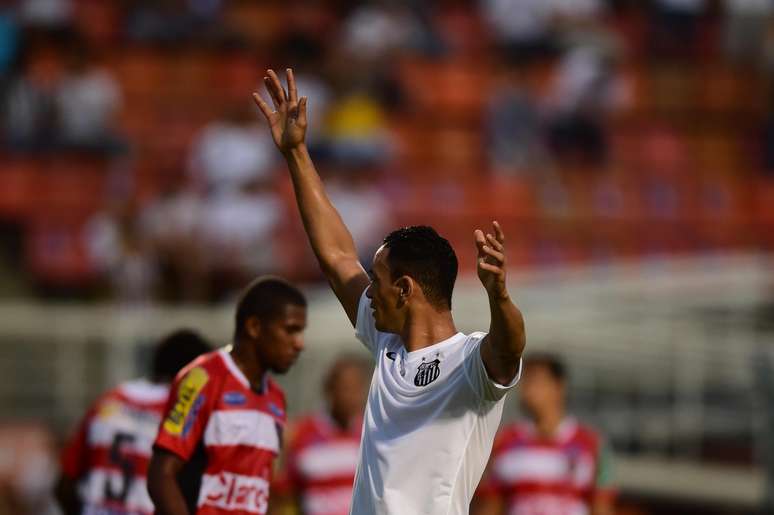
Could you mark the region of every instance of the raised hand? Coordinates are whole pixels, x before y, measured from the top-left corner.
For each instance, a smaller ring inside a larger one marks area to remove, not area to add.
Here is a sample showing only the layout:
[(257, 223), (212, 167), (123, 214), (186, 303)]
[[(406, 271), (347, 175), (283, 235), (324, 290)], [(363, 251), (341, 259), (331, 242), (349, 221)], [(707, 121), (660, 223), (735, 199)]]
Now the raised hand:
[(290, 151), (304, 143), (307, 121), (307, 97), (302, 97), (298, 99), (296, 86), (292, 70), (289, 67), (286, 71), (287, 77), (288, 91), (286, 92), (275, 72), (269, 69), (264, 80), (265, 86), (273, 102), (274, 109), (272, 110), (257, 92), (253, 92), (253, 98), (267, 120), (275, 143), (279, 150), (284, 153)]
[(494, 221), (492, 225), (493, 233), (485, 233), (477, 228), (474, 233), (478, 253), (477, 258), (477, 272), (480, 280), (490, 296), (499, 299), (508, 299), (508, 294), (506, 284), (506, 260), (504, 248), (505, 236), (498, 222)]

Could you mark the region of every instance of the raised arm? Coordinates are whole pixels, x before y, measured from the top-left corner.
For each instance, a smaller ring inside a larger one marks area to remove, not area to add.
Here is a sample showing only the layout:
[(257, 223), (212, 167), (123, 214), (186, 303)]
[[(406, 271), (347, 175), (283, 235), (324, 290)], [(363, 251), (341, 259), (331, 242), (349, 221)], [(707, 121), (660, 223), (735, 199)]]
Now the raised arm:
[(305, 135), (307, 124), (307, 97), (298, 98), (292, 70), (287, 69), (288, 92), (284, 89), (274, 71), (268, 69), (264, 82), (273, 102), (274, 110), (256, 92), (252, 96), (266, 118), (275, 143), (287, 162), (302, 220), (312, 248), (324, 273), (354, 327), (357, 317), (358, 303), (361, 295), (370, 282), (359, 260), (353, 238), (327, 195), (305, 145)]
[(505, 237), (499, 223), (495, 221), (493, 225), (493, 233), (484, 234), (481, 230), (475, 230), (475, 238), (478, 251), (477, 267), (478, 275), (487, 292), (491, 315), (490, 330), (482, 343), (481, 355), (489, 376), (499, 384), (506, 385), (513, 380), (518, 371), (519, 362), (525, 345), (525, 331), (523, 316), (511, 299), (506, 287), (506, 261), (504, 245)]

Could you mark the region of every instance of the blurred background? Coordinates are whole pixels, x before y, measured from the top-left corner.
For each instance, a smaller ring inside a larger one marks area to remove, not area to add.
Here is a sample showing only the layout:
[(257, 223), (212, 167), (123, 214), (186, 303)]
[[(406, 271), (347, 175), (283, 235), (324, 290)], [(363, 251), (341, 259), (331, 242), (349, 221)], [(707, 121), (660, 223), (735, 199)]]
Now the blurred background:
[[(329, 0), (1, 0), (0, 5), (0, 505), (1, 514), (55, 514), (48, 493), (57, 472), (57, 448), (99, 392), (146, 369), (150, 344), (164, 332), (186, 324), (222, 344), (230, 339), (235, 294), (256, 274), (277, 273), (302, 284), (312, 299), (306, 353), (283, 382), (293, 415), (318, 407), (323, 369), (341, 349), (358, 349), (346, 318), (321, 278), (296, 213), (290, 182), (252, 100), (267, 67), (294, 67), (300, 92), (309, 97), (311, 150), (332, 198), (353, 233), (366, 263), (388, 229), (407, 224), (428, 223), (452, 241), (460, 257), (461, 277), (455, 296), (455, 315), (462, 330), (483, 329), (489, 323), (485, 297), (475, 278), (472, 231), (497, 218), (508, 236), (512, 290), (527, 319), (530, 350), (549, 350), (564, 357), (570, 369), (570, 409), (605, 433), (615, 451), (621, 514), (774, 514), (774, 267), (774, 2), (767, 0)], [(508, 402), (505, 420), (519, 417), (516, 396)]]

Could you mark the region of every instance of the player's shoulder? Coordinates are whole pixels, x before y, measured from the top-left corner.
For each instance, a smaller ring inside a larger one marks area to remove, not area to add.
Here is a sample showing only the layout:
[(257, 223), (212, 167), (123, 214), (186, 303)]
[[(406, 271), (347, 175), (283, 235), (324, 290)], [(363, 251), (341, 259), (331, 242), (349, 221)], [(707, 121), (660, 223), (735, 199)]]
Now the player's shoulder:
[(594, 447), (599, 446), (603, 438), (601, 432), (593, 426), (583, 422), (576, 421), (575, 435), (575, 439)]
[(520, 420), (520, 421), (513, 422), (505, 426), (507, 432), (506, 434), (512, 438), (517, 439), (522, 439), (534, 435), (535, 431), (534, 425), (527, 421)]
[(293, 426), (300, 432), (305, 434), (309, 434), (318, 431), (320, 423), (319, 417), (316, 413), (314, 414), (306, 414), (299, 417), (294, 421)]
[(465, 353), (469, 354), (478, 348), (488, 333), (480, 331), (476, 331), (468, 334), (463, 334), (464, 338), (463, 343), (464, 341), (463, 348)]
[(176, 384), (187, 378), (194, 376), (199, 376), (207, 379), (207, 383), (213, 378), (222, 376), (226, 374), (228, 370), (222, 356), (223, 350), (219, 349), (201, 355), (182, 368), (175, 378)]
[(111, 392), (112, 396), (128, 404), (139, 408), (156, 406), (165, 404), (169, 394), (169, 385), (165, 383), (155, 383), (143, 378), (139, 378), (123, 382)]
[(321, 423), (317, 414), (307, 414), (299, 417), (290, 423), (287, 429), (288, 439), (291, 448), (298, 449), (304, 448), (308, 446), (318, 439), (321, 432)]
[(517, 444), (526, 439), (529, 434), (529, 429), (528, 425), (522, 422), (512, 422), (501, 427), (496, 436), (495, 447), (498, 449), (506, 448)]

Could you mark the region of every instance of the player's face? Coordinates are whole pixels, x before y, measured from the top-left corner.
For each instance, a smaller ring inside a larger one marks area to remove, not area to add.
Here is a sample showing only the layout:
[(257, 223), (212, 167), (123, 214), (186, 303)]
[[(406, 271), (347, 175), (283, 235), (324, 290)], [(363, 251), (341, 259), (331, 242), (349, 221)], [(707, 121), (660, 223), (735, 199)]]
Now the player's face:
[(260, 357), (263, 365), (270, 370), (277, 373), (286, 373), (295, 362), (304, 347), (303, 335), (307, 322), (307, 311), (305, 307), (290, 304), (286, 304), (280, 316), (263, 324), (261, 328), (261, 335), (258, 347), (261, 353)]
[(328, 388), (329, 405), (332, 412), (345, 418), (350, 419), (362, 414), (366, 398), (366, 378), (362, 370), (353, 365), (346, 365), (335, 372), (335, 376)]
[(400, 289), (392, 280), (387, 258), (389, 250), (382, 246), (377, 251), (374, 258), (372, 268), (369, 274), (371, 283), (366, 292), (366, 296), (370, 299), (371, 308), (374, 315), (376, 329), (383, 332), (397, 332), (401, 326), (400, 313), (397, 307), (399, 303)]
[(523, 377), (520, 382), (520, 400), (523, 408), (529, 416), (534, 418), (546, 411), (560, 409), (563, 407), (564, 399), (564, 387), (563, 383), (555, 378), (545, 366), (537, 365), (526, 366)]

